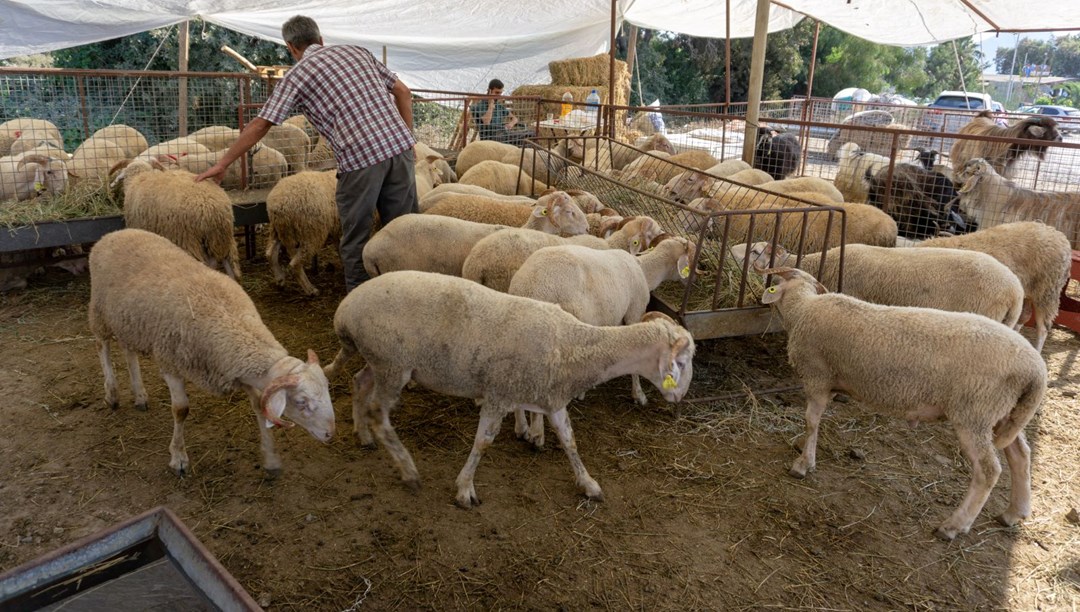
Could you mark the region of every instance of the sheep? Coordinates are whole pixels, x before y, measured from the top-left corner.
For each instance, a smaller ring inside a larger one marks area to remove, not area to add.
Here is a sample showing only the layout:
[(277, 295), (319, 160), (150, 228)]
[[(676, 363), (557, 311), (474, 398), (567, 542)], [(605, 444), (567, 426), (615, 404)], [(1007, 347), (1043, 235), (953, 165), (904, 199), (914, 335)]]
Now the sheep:
[(481, 186), (504, 195), (532, 194), (539, 193), (548, 188), (546, 184), (532, 178), (517, 166), (493, 160), (485, 160), (472, 167), (459, 176), (459, 183)]
[(430, 146), (420, 142), (416, 142), (414, 146), (414, 155), (417, 160), (433, 157), (437, 158), (432, 162), (436, 167), (439, 174), (441, 183), (456, 183), (459, 177), (447, 161), (444, 156)]
[(730, 158), (717, 163), (703, 171), (709, 175), (719, 178), (727, 178), (741, 171), (752, 169), (752, 166), (739, 158)]
[[(653, 247), (636, 257), (622, 250), (598, 250), (578, 245), (562, 245), (541, 248), (529, 256), (512, 278), (507, 293), (556, 304), (583, 322), (593, 325), (628, 325), (641, 320), (645, 313), (653, 290), (666, 280), (686, 282), (696, 255), (695, 244), (683, 238), (663, 234), (657, 238)], [(535, 412), (530, 426), (526, 426), (524, 409), (515, 408), (515, 432), (539, 449), (544, 445), (543, 415)], [(642, 390), (639, 377), (635, 374), (632, 378), (632, 397), (642, 406), (647, 405), (647, 398)]]
[(328, 142), (323, 138), (320, 135), (312, 147), (312, 152), (308, 155), (308, 164), (307, 169), (312, 170), (324, 170), (336, 168), (337, 164), (334, 154)]
[[(774, 250), (769, 243), (760, 242), (750, 246), (755, 269), (774, 267), (797, 267), (810, 273), (830, 291), (837, 291), (841, 265), (843, 271), (843, 293), (864, 301), (882, 305), (922, 307), (957, 312), (969, 312), (982, 315), (1010, 327), (1016, 327), (1023, 307), (1024, 291), (1018, 278), (1008, 267), (985, 253), (944, 248), (900, 249), (851, 243), (844, 248), (841, 264), (841, 249), (837, 247), (823, 253), (809, 253), (803, 256), (796, 266), (796, 257), (778, 245)], [(746, 244), (733, 246), (731, 252), (737, 261), (742, 262)], [(770, 256), (775, 258), (769, 266)]]
[(58, 143), (63, 143), (63, 138), (55, 124), (46, 120), (29, 118), (17, 118), (0, 123), (0, 157), (7, 157), (11, 155), (11, 148), (15, 141), (26, 135), (35, 142), (41, 140), (51, 140)]
[(555, 229), (554, 233), (566, 235), (576, 235), (586, 233), (588, 229), (588, 224), (585, 214), (566, 192), (558, 191), (550, 191), (539, 198), (531, 208), (515, 203), (465, 194), (449, 195), (422, 214), (448, 216), (476, 222), (516, 227), (551, 226)]
[(42, 139), (33, 137), (29, 135), (25, 135), (15, 140), (12, 144), (9, 155), (15, 156), (33, 151), (37, 153), (65, 161), (70, 160), (71, 155), (66, 152), (61, 141), (50, 139)]
[[(317, 148), (320, 135), (313, 125), (307, 119), (303, 114), (292, 116), (285, 120), (283, 124), (291, 125), (303, 129), (309, 138), (310, 144), (309, 153), (313, 153)], [(311, 160), (309, 158), (309, 165)]]
[(266, 198), (266, 207), (270, 228), (266, 253), (276, 282), (280, 285), (285, 284), (285, 272), (279, 259), (283, 250), (289, 258), (288, 267), (296, 277), (304, 293), (310, 296), (318, 295), (319, 291), (307, 278), (305, 267), (325, 244), (340, 237), (341, 230), (336, 203), (336, 171), (306, 171), (284, 178), (273, 187)]
[(540, 248), (564, 244), (577, 244), (596, 249), (620, 249), (636, 254), (645, 250), (653, 239), (663, 233), (658, 224), (650, 217), (633, 217), (621, 221), (619, 228), (604, 239), (590, 235), (582, 235), (566, 238), (520, 229), (508, 229), (483, 238), (470, 250), (462, 265), (461, 276), (501, 292), (508, 291), (513, 276), (530, 255)]
[[(515, 164), (520, 157), (522, 149), (516, 146), (492, 140), (477, 140), (467, 144), (458, 154), (455, 163), (455, 169), (459, 178), (463, 176), (469, 169), (483, 161), (496, 161)], [(513, 162), (505, 161), (512, 158)]]
[[(250, 168), (248, 188), (270, 188), (288, 174), (288, 164), (283, 154), (270, 147), (263, 145), (260, 141), (251, 150)], [(195, 174), (201, 173), (212, 166), (227, 153), (226, 149), (213, 151), (196, 144), (192, 151), (175, 156), (168, 156), (177, 167)], [(230, 164), (220, 183), (223, 189), (240, 189), (243, 185), (242, 173), (244, 167), (240, 164)]]
[[(186, 170), (190, 172), (197, 173), (202, 171), (202, 165), (206, 159), (213, 156), (213, 152), (190, 137), (183, 137), (160, 143), (149, 147), (133, 158), (149, 162), (153, 160), (162, 161), (161, 156), (169, 157), (170, 162), (163, 162), (167, 165)], [(190, 160), (185, 160), (190, 156), (197, 156)]]
[(933, 238), (921, 242), (916, 246), (964, 249), (982, 252), (991, 255), (1010, 269), (1019, 279), (1023, 287), (1025, 299), (1025, 312), (1030, 309), (1034, 318), (1036, 330), (1035, 348), (1041, 353), (1050, 329), (1058, 313), (1060, 302), (1059, 296), (1070, 278), (1072, 247), (1063, 233), (1048, 225), (1033, 220), (998, 225), (972, 233), (958, 236)]
[(171, 240), (194, 257), (211, 268), (216, 268), (219, 261), (227, 274), (238, 282), (241, 277), (237, 246), (233, 237), (234, 215), (231, 200), (221, 187), (211, 181), (194, 182), (195, 175), (184, 170), (167, 170), (156, 160), (150, 162), (140, 159), (120, 163), (114, 170), (120, 170), (112, 184), (123, 183), (125, 225), (129, 227), (148, 230)]
[(959, 195), (950, 179), (940, 172), (925, 169), (920, 165), (902, 163), (894, 165), (891, 178), (889, 167), (883, 167), (869, 179), (868, 203), (888, 212), (897, 222), (899, 235), (911, 239), (921, 239), (944, 232), (951, 234), (965, 233), (977, 229), (974, 220), (964, 217), (959, 206)]
[(769, 181), (758, 185), (759, 189), (775, 193), (787, 195), (798, 193), (814, 192), (822, 194), (830, 201), (836, 203), (845, 202), (844, 197), (836, 187), (829, 181), (814, 176), (802, 176), (780, 180)]
[(762, 302), (775, 308), (788, 334), (788, 358), (802, 382), (807, 398), (806, 435), (801, 454), (789, 472), (798, 479), (814, 468), (819, 421), (834, 392), (843, 392), (890, 415), (899, 416), (914, 425), (921, 421), (950, 420), (972, 469), (972, 480), (964, 501), (936, 531), (935, 536), (948, 541), (969, 530), (1002, 471), (994, 448), (1005, 449), (1012, 482), (1009, 508), (997, 520), (1007, 527), (1030, 515), (1030, 452), (1022, 430), (1041, 404), (1046, 388), (1047, 368), (1039, 353), (1011, 328), (976, 314), (870, 304), (842, 294), (822, 294), (826, 291), (810, 274), (793, 268), (766, 269), (781, 281), (764, 292)]
[(308, 153), (311, 146), (310, 139), (304, 129), (291, 124), (272, 125), (260, 141), (264, 146), (272, 148), (285, 156), (288, 164), (288, 175), (294, 174), (308, 168)]
[[(1009, 178), (1013, 177), (1013, 167), (1022, 155), (1030, 153), (1042, 160), (1046, 158), (1047, 144), (1014, 143), (1008, 142), (990, 142), (979, 140), (957, 139), (950, 150), (950, 161), (955, 172), (960, 173), (969, 161), (981, 158), (987, 160), (998, 174)], [(1007, 127), (997, 126), (991, 111), (983, 111), (965, 125), (959, 129), (958, 133), (967, 135), (1044, 141), (1044, 143), (1061, 142), (1062, 136), (1054, 119), (1046, 116), (1032, 116), (1010, 123)]]
[(1013, 221), (1039, 220), (1058, 229), (1069, 239), (1073, 249), (1080, 249), (1080, 194), (1061, 192), (1045, 192), (1026, 189), (1018, 186), (998, 174), (989, 162), (981, 158), (976, 158), (967, 162), (957, 174), (957, 181), (963, 185), (959, 190), (961, 208), (975, 219), (981, 229)]
[(247, 392), (259, 426), (264, 468), (271, 477), (279, 475), (282, 467), (269, 430), (272, 426), (290, 427), (297, 422), (317, 439), (328, 443), (335, 431), (335, 418), (327, 381), (314, 351), (309, 350), (306, 362), (290, 356), (264, 325), (250, 297), (236, 282), (215, 271), (209, 270), (165, 238), (143, 230), (127, 228), (106, 234), (90, 252), (91, 293), (88, 309), (89, 326), (94, 335), (105, 380), (105, 402), (114, 410), (120, 405), (109, 346), (114, 339), (126, 358), (137, 410), (146, 410), (148, 397), (141, 380), (138, 355), (151, 357), (158, 365), (169, 388), (174, 420), (169, 466), (178, 476), (185, 476), (191, 466), (184, 443), (184, 422), (189, 410), (185, 379), (214, 394), (223, 395), (242, 389)]
[(654, 133), (640, 145), (636, 147), (624, 146), (618, 146), (613, 149), (611, 160), (611, 168), (620, 170), (623, 169), (629, 164), (641, 156), (643, 152), (654, 151), (664, 152), (670, 155), (675, 155), (677, 152), (674, 146), (664, 134), (658, 133)]
[(121, 144), (101, 136), (93, 136), (81, 144), (75, 151), (71, 159), (67, 164), (69, 177), (74, 184), (84, 180), (96, 185), (106, 182), (111, 168), (128, 158), (127, 151)]
[[(335, 375), (352, 355), (361, 354), (367, 366), (353, 377), (353, 427), (364, 444), (373, 444), (372, 431), (393, 458), (405, 483), (414, 490), (419, 489), (419, 476), (411, 456), (398, 439), (389, 418), (404, 386), (410, 379), (436, 392), (480, 400), (480, 418), (473, 450), (457, 479), (456, 504), (467, 509), (480, 503), (472, 480), (483, 451), (493, 442), (505, 414), (518, 406), (548, 415), (573, 468), (576, 481), (590, 500), (603, 500), (602, 489), (587, 472), (579, 457), (566, 408), (569, 400), (596, 385), (616, 377), (635, 373), (648, 379), (671, 403), (682, 399), (692, 379), (693, 339), (689, 332), (660, 313), (649, 313), (641, 322), (621, 327), (596, 327), (581, 322), (554, 304), (502, 294), (452, 276), (412, 271), (399, 271), (376, 277), (349, 293), (335, 312), (334, 327), (342, 347), (326, 371)], [(512, 320), (516, 333), (494, 342), (490, 331), (504, 326)]]
[(214, 125), (216, 126), (208, 126), (198, 130), (191, 134), (195, 141), (213, 151), (217, 151), (228, 149), (240, 136), (240, 129)]
[(530, 196), (504, 195), (476, 185), (469, 185), (458, 183), (437, 185), (423, 197), (419, 199), (419, 212), (425, 212), (445, 198), (453, 194), (470, 194), (492, 199), (496, 199), (531, 206), (537, 201)]
[[(711, 155), (705, 152), (696, 150), (691, 150), (667, 157), (665, 161), (659, 162), (656, 171), (656, 181), (662, 184), (666, 183), (676, 176), (690, 168), (700, 171), (704, 171), (717, 165), (718, 161)], [(657, 153), (653, 151), (650, 155)]]
[(473, 246), (483, 238), (498, 231), (505, 230), (507, 226), (469, 221), (446, 216), (414, 214), (402, 216), (393, 220), (375, 233), (364, 247), (363, 260), (365, 269), (372, 278), (388, 272), (403, 270), (425, 271), (461, 277), (463, 264)]
[(773, 182), (773, 178), (767, 173), (761, 170), (750, 168), (737, 171), (726, 178), (718, 179), (706, 173), (691, 171), (683, 172), (669, 181), (664, 188), (672, 199), (681, 202), (689, 202), (701, 197), (719, 197), (723, 194), (733, 190), (737, 191), (748, 186), (754, 186), (759, 187), (765, 184)]
[[(894, 139), (893, 134), (886, 132), (845, 128), (840, 129), (827, 143), (826, 152), (830, 159), (835, 158), (843, 144), (854, 143), (865, 152), (886, 156), (891, 156)], [(863, 126), (881, 128), (891, 131), (910, 130), (909, 126), (896, 122), (890, 112), (883, 110), (869, 110), (858, 112), (844, 119), (841, 125), (848, 126)], [(907, 148), (911, 139), (910, 135), (900, 134), (896, 136), (896, 147), (900, 149)]]
[(414, 163), (414, 177), (417, 199), (422, 198), (435, 187), (441, 184), (441, 175), (435, 162), (440, 158), (434, 156), (429, 156), (425, 158), (418, 158)]
[(891, 165), (891, 159), (883, 156), (868, 152), (862, 151), (856, 143), (848, 142), (841, 147), (839, 153), (839, 167), (833, 184), (842, 195), (844, 201), (868, 203), (870, 177), (875, 176), (882, 169), (887, 170)]
[(67, 167), (65, 161), (37, 153), (35, 149), (15, 156), (0, 157), (0, 201), (9, 200), (26, 200), (40, 193), (59, 194), (67, 188)]
[[(890, 247), (896, 245), (897, 225), (891, 217), (873, 206), (853, 202), (835, 203), (818, 193), (797, 192), (785, 197), (765, 192), (739, 188), (713, 198), (702, 198), (692, 201), (688, 206), (709, 215), (684, 212), (682, 216), (684, 230), (691, 233), (703, 232), (702, 225), (707, 227), (706, 236), (725, 237), (731, 243), (774, 239), (785, 244), (801, 244), (803, 252), (818, 251), (840, 245), (841, 220), (838, 214), (825, 211), (781, 214), (778, 228), (775, 214), (755, 215), (753, 236), (750, 235), (751, 215), (719, 216), (711, 213), (724, 210), (747, 211), (774, 211), (779, 208), (814, 208), (806, 202), (844, 209), (847, 221), (845, 235), (847, 243), (858, 243)], [(804, 234), (804, 217), (807, 226)]]
[(101, 138), (113, 141), (124, 149), (124, 157), (129, 159), (134, 157), (146, 150), (149, 146), (145, 137), (136, 128), (122, 124), (116, 124), (104, 127), (94, 132), (90, 138)]
[(776, 180), (784, 179), (796, 171), (801, 160), (801, 148), (797, 134), (779, 131), (762, 126), (758, 128), (752, 167), (765, 171)]

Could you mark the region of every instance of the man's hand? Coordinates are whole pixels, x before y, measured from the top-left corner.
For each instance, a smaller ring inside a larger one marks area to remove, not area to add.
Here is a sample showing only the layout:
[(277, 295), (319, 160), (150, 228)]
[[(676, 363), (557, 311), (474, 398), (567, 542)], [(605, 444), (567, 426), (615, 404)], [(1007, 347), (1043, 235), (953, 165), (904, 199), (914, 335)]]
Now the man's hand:
[(199, 182), (209, 178), (220, 185), (228, 166), (223, 166), (219, 163), (218, 163), (204, 171), (195, 178), (195, 182)]

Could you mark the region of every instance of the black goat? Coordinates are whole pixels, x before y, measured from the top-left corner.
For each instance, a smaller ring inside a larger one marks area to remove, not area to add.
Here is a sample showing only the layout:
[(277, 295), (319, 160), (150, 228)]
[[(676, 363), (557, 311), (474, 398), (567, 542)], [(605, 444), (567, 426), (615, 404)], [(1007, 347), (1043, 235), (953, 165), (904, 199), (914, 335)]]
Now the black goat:
[(759, 127), (754, 156), (753, 167), (769, 174), (775, 180), (782, 180), (796, 171), (801, 161), (801, 147), (796, 134), (781, 132), (764, 126)]
[[(977, 223), (960, 211), (958, 194), (951, 180), (943, 174), (912, 164), (903, 163), (894, 165), (891, 185), (888, 180), (888, 168), (883, 168), (872, 176), (868, 170), (866, 179), (870, 182), (868, 202), (888, 213), (896, 220), (900, 236), (911, 239), (921, 239), (944, 234), (960, 234), (975, 231)], [(932, 164), (936, 151), (920, 151), (919, 162)]]

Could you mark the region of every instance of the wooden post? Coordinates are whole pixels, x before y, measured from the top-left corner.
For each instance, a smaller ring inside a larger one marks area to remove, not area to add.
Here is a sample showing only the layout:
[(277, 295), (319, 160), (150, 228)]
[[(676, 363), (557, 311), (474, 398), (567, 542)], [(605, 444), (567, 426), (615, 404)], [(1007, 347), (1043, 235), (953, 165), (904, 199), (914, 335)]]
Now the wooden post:
[(615, 103), (615, 52), (616, 26), (617, 4), (618, 0), (611, 0), (610, 30), (609, 51), (609, 81), (607, 107), (604, 114), (606, 124), (604, 132), (596, 132), (599, 133), (605, 133), (611, 138), (615, 138), (615, 123), (614, 119), (615, 115), (613, 107)]
[(382, 62), (386, 67), (387, 63), (387, 46), (383, 44), (382, 49)]
[[(627, 64), (631, 77), (633, 77), (636, 58), (636, 49), (639, 32), (637, 26), (633, 25), (628, 25), (628, 31), (627, 36), (628, 40), (627, 59)], [(639, 104), (644, 105), (643, 93), (639, 91)], [(628, 105), (632, 105), (632, 100), (628, 99)]]
[[(187, 77), (179, 77), (178, 82), (178, 136), (184, 136), (188, 135), (188, 100)], [(178, 68), (181, 73), (188, 71), (189, 48), (189, 21), (185, 21), (180, 24), (178, 34)]]
[(748, 95), (748, 106), (745, 121), (745, 126), (743, 150), (743, 160), (752, 165), (753, 163), (762, 90), (765, 54), (768, 32), (770, 0), (757, 0), (755, 31), (752, 49), (751, 68)]
[(803, 124), (800, 129), (801, 133), (802, 149), (800, 174), (805, 174), (810, 133), (809, 128), (805, 123), (809, 120), (813, 119), (811, 112), (813, 84), (816, 64), (816, 59), (820, 28), (820, 21), (815, 20), (815, 25), (812, 51), (808, 75), (807, 94), (803, 104), (802, 113), (802, 118)]

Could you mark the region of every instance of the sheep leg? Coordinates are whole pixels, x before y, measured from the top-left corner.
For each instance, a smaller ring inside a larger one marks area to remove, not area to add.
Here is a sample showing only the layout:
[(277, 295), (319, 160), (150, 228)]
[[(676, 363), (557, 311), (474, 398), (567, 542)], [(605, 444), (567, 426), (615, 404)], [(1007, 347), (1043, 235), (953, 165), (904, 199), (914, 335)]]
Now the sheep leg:
[(354, 376), (354, 384), (352, 401), (353, 405), (353, 428), (363, 446), (368, 447), (373, 447), (375, 443), (372, 433), (372, 427), (368, 409), (369, 396), (374, 384), (374, 373), (370, 366), (366, 366)]
[(536, 450), (542, 450), (545, 442), (544, 413), (540, 412), (536, 412), (531, 415), (530, 425), (525, 435), (525, 439), (532, 444)]
[(456, 505), (468, 509), (481, 503), (476, 493), (474, 485), (474, 474), (484, 451), (492, 444), (501, 426), (501, 422), (506, 411), (500, 403), (489, 400), (482, 403), (477, 431), (474, 441), (474, 445), (466, 462), (456, 479), (457, 492), (456, 497)]
[(996, 519), (1005, 526), (1012, 526), (1022, 519), (1031, 515), (1030, 449), (1022, 431), (1020, 432), (1009, 446), (1004, 447), (1004, 451), (1009, 467), (1011, 478), (1011, 487), (1010, 504), (1007, 510)]
[(989, 432), (978, 434), (957, 427), (957, 433), (961, 448), (971, 464), (972, 478), (968, 491), (959, 507), (953, 513), (935, 532), (935, 536), (949, 542), (959, 534), (968, 532), (974, 520), (985, 504), (1001, 472), (1001, 468)]
[(582, 488), (589, 499), (595, 501), (604, 501), (603, 493), (599, 485), (588, 473), (578, 453), (572, 427), (565, 406), (549, 414), (550, 421), (555, 430), (559, 440), (572, 466), (578, 486)]
[(273, 238), (267, 250), (267, 256), (270, 261), (271, 268), (275, 282), (280, 286), (285, 284), (286, 280), (286, 276), (281, 263), (281, 255), (284, 248), (283, 244), (275, 238)]
[[(527, 439), (528, 427), (528, 420), (524, 409), (517, 407), (514, 409), (515, 425), (514, 432), (519, 439)], [(478, 405), (482, 405), (482, 402), (478, 402)]]
[(806, 414), (806, 429), (802, 452), (800, 456), (793, 464), (789, 471), (790, 475), (796, 478), (804, 478), (809, 470), (814, 469), (816, 462), (816, 446), (819, 429), (820, 421), (831, 394), (827, 392), (813, 393), (807, 390), (808, 400)]
[(340, 348), (331, 363), (323, 367), (323, 371), (328, 380), (332, 380), (337, 374), (339, 369), (343, 367), (347, 361), (357, 353), (355, 348), (352, 343), (347, 341), (342, 343)]
[(125, 347), (121, 347), (125, 357), (129, 372), (129, 375), (135, 400), (135, 409), (141, 411), (146, 411), (148, 404), (148, 396), (141, 377), (141, 372), (140, 365), (137, 353)]
[(632, 374), (632, 395), (639, 405), (646, 406), (648, 401), (646, 396), (642, 388), (640, 380), (640, 376), (636, 374)]
[(269, 479), (275, 479), (282, 474), (282, 462), (276, 452), (271, 428), (267, 426), (267, 421), (262, 411), (260, 394), (252, 389), (249, 393), (251, 407), (255, 414), (260, 435), (260, 445), (263, 456), (263, 467)]
[(119, 405), (117, 385), (110, 354), (110, 347), (108, 339), (97, 339), (97, 346), (104, 377), (105, 395), (105, 400), (108, 406), (112, 409), (117, 409)]
[(165, 372), (161, 372), (170, 392), (172, 413), (174, 418), (174, 429), (169, 448), (171, 457), (168, 465), (174, 471), (178, 477), (183, 477), (188, 472), (190, 465), (184, 441), (184, 422), (188, 414), (189, 402), (184, 386), (184, 378)]
[(367, 405), (367, 418), (375, 436), (390, 454), (401, 475), (403, 483), (414, 492), (420, 490), (420, 479), (411, 455), (401, 442), (389, 419), (390, 412), (398, 402), (401, 390), (409, 379), (410, 375), (403, 375), (397, 385), (387, 385), (381, 376), (375, 381), (371, 399)]
[(289, 263), (289, 267), (295, 275), (305, 294), (312, 296), (318, 295), (319, 291), (309, 280), (304, 267), (304, 254), (302, 250), (298, 250)]

